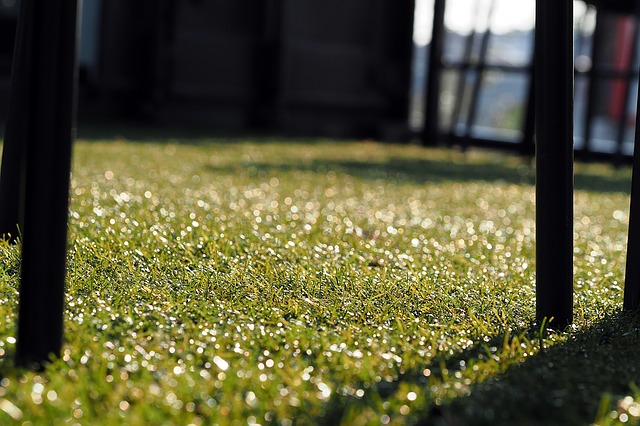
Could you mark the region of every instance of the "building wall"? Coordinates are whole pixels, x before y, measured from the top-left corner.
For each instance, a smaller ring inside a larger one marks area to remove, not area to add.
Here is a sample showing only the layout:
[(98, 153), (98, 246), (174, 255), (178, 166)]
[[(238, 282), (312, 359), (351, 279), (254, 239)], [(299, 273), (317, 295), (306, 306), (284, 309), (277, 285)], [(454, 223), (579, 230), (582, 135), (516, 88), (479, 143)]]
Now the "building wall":
[[(285, 0), (281, 38), (282, 43), (280, 84), (281, 90), (277, 97), (283, 126), (302, 132), (308, 130), (334, 136), (367, 135), (378, 136), (382, 128), (394, 121), (407, 122), (409, 84), (411, 61), (413, 7), (407, 2), (400, 4), (385, 0), (328, 0), (321, 2), (310, 0)], [(393, 10), (402, 10), (404, 5), (411, 11), (407, 14), (388, 14)], [(395, 28), (407, 28), (407, 31), (393, 32)], [(392, 18), (402, 22), (392, 22)]]
[(269, 19), (267, 12), (270, 2), (260, 2), (257, 7), (254, 0), (237, 0), (233, 1), (176, 1), (168, 26), (171, 30), (166, 40), (168, 74), (165, 108), (174, 117), (188, 118), (207, 121), (220, 126), (254, 126), (256, 111), (260, 104), (261, 91), (258, 86), (261, 82), (259, 74), (268, 71), (269, 65), (261, 62), (264, 39), (265, 20)]
[(97, 104), (99, 112), (134, 118), (182, 121), (198, 121), (221, 127), (250, 127), (312, 135), (375, 137), (387, 126), (407, 122), (412, 45), (413, 1), (399, 2), (392, 0), (215, 0), (85, 0), (80, 52), (81, 76), (81, 113), (90, 113)]

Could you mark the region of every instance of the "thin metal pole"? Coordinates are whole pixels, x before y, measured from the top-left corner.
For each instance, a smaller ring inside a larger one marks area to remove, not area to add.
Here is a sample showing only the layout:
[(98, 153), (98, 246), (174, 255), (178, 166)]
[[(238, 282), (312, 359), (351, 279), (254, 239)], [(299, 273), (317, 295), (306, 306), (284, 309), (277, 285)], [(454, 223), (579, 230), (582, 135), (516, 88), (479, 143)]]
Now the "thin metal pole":
[(465, 136), (462, 141), (462, 149), (466, 150), (472, 137), (472, 128), (476, 122), (477, 110), (479, 102), (479, 97), (485, 71), (486, 60), (491, 33), (491, 27), (496, 1), (494, 0), (490, 4), (487, 19), (487, 27), (481, 38), (481, 43), (478, 60), (476, 67), (477, 74), (472, 89), (470, 103), (467, 120), (467, 124), (465, 127)]
[[(30, 27), (24, 19), (18, 19), (12, 65), (12, 78), (9, 93), (9, 106), (2, 153), (2, 163), (0, 169), (0, 238), (16, 242), (19, 237), (20, 230), (23, 226), (23, 212), (25, 176), (26, 144), (22, 143), (21, 136), (29, 130), (29, 122), (28, 115), (21, 112), (25, 104), (25, 99), (30, 91), (28, 79), (20, 77), (26, 75), (32, 67), (32, 57), (28, 53), (29, 47), (32, 43), (32, 33)], [(21, 5), (21, 12), (26, 9), (29, 5)]]
[(604, 19), (604, 15), (598, 15), (592, 38), (591, 53), (592, 65), (587, 74), (588, 81), (587, 92), (587, 96), (586, 115), (584, 123), (584, 143), (581, 150), (583, 154), (592, 155), (592, 125), (598, 103), (598, 84), (602, 79), (601, 75), (597, 72), (600, 63), (601, 49), (599, 45), (604, 39), (604, 30), (603, 25)]
[(531, 68), (528, 74), (529, 76), (529, 84), (526, 105), (526, 113), (523, 119), (523, 135), (520, 144), (520, 153), (529, 157), (533, 157), (535, 150), (535, 87), (534, 66), (532, 63)]
[(21, 281), (20, 290), (16, 359), (18, 365), (38, 368), (60, 352), (62, 341), (69, 182), (70, 174), (76, 74), (75, 57), (78, 0), (22, 0), (19, 15), (18, 48), (13, 59), (16, 63), (11, 81), (12, 101), (8, 118), (6, 146), (15, 148), (14, 152), (20, 152), (19, 178), (10, 179), (11, 184), (19, 183), (23, 193), (19, 198), (20, 208), (23, 212)]
[[(638, 310), (640, 307), (640, 149), (638, 149), (640, 138), (640, 124), (636, 118), (632, 182), (630, 201), (630, 209), (627, 252), (625, 280), (623, 309), (628, 311), (631, 310)], [(640, 109), (640, 84), (639, 86), (638, 107)]]
[[(638, 149), (640, 138), (640, 83), (638, 89), (633, 160), (632, 184), (631, 191), (627, 252), (624, 293), (623, 309), (627, 311), (636, 310), (640, 310), (640, 217), (640, 150)], [(640, 17), (640, 4), (636, 4), (635, 15), (636, 19), (635, 26), (640, 25), (638, 21)]]
[(523, 132), (519, 150), (521, 154), (531, 157), (533, 157), (535, 152), (535, 68), (535, 39), (534, 41), (534, 48), (531, 53), (530, 64), (528, 65), (527, 74), (529, 78), (529, 82), (526, 101), (526, 111), (522, 120), (522, 124)]
[(441, 78), (443, 44), (445, 32), (444, 21), (446, 0), (434, 0), (434, 7), (432, 36), (429, 53), (429, 63), (425, 97), (424, 120), (422, 135), (422, 141), (423, 145), (434, 145), (438, 144), (440, 136), (439, 117), (440, 82)]
[[(633, 145), (633, 174), (631, 178), (631, 198), (629, 210), (629, 234), (627, 242), (627, 267), (625, 272), (623, 309), (626, 311), (637, 311), (640, 307), (640, 215), (640, 153), (638, 146), (640, 139), (640, 84), (638, 84), (638, 94), (636, 112), (636, 128), (635, 139)], [(636, 30), (640, 23), (640, 4), (636, 3), (635, 15), (636, 17)]]
[[(472, 63), (473, 49), (477, 33), (477, 26), (475, 22), (474, 23), (469, 34), (466, 38), (462, 66), (458, 73), (458, 78), (455, 91), (455, 101), (451, 123), (448, 133), (455, 136), (457, 132), (456, 129), (460, 121), (462, 113), (462, 107), (465, 99), (465, 95), (471, 70), (473, 67)], [(479, 16), (481, 1), (475, 1), (474, 15), (477, 17)], [(468, 128), (468, 119), (464, 126)]]
[(536, 15), (535, 71), (536, 105), (536, 204), (536, 235), (537, 239), (536, 254), (537, 259), (536, 274), (536, 316), (538, 321), (549, 320), (552, 327), (562, 328), (571, 323), (573, 314), (573, 118), (573, 0), (537, 0)]

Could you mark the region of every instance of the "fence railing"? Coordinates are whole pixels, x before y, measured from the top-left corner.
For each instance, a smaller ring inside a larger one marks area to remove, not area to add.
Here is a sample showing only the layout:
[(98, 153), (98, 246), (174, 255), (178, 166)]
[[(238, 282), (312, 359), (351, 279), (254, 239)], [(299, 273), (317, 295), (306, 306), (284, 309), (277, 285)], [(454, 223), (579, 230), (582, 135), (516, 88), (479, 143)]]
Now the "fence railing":
[[(433, 19), (433, 36), (430, 44), (424, 96), (422, 140), (424, 144), (444, 144), (464, 147), (475, 145), (515, 150), (532, 156), (534, 152), (534, 111), (533, 22), (530, 30), (517, 30), (499, 34), (493, 30), (492, 23), (497, 1), (481, 2), (488, 7), (475, 14), (477, 19), (485, 19), (489, 24), (486, 29), (476, 30), (473, 22), (467, 33), (461, 34), (445, 24), (446, 0), (435, 0)], [(638, 41), (640, 37), (638, 2), (575, 1), (577, 18), (573, 22), (575, 92), (574, 125), (574, 140), (575, 154), (578, 158), (611, 160), (617, 164), (630, 161), (633, 150), (640, 51)]]

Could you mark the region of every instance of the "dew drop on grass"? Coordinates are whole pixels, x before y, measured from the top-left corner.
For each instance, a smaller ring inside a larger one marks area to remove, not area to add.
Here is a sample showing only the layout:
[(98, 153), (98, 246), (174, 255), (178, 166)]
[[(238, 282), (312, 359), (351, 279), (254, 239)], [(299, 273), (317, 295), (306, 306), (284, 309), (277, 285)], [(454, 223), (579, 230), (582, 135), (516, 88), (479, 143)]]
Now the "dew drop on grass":
[(220, 357), (219, 356), (215, 356), (213, 360), (214, 364), (223, 371), (227, 371), (227, 370), (229, 367), (229, 363)]
[(318, 382), (317, 386), (320, 392), (318, 394), (318, 399), (324, 400), (329, 398), (331, 394), (331, 388), (326, 384), (322, 382)]
[(258, 401), (258, 400), (255, 393), (251, 391), (246, 394), (245, 401), (250, 407), (254, 407), (257, 405)]
[(4, 399), (0, 399), (0, 411), (2, 411), (11, 417), (15, 421), (19, 421), (23, 416), (23, 412), (18, 407), (8, 400)]

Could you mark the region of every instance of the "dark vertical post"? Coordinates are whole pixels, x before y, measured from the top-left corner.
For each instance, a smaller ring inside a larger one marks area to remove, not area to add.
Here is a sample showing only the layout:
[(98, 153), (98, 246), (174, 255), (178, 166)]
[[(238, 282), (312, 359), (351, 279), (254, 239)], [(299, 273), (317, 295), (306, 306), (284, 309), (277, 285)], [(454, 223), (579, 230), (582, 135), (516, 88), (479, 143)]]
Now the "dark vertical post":
[[(0, 170), (0, 238), (5, 238), (15, 242), (23, 225), (24, 175), (26, 156), (26, 144), (21, 142), (21, 135), (27, 132), (29, 127), (29, 121), (27, 115), (18, 111), (25, 105), (24, 95), (29, 92), (29, 80), (21, 77), (25, 75), (32, 66), (31, 57), (25, 54), (31, 41), (31, 31), (23, 19), (19, 19), (16, 33), (15, 44), (12, 66), (12, 78), (9, 95), (9, 108), (4, 138), (4, 143), (2, 153), (2, 164)], [(27, 5), (21, 5), (22, 10), (26, 9)], [(21, 11), (19, 16), (24, 15)]]
[[(624, 296), (623, 309), (627, 311), (640, 309), (640, 199), (640, 150), (638, 147), (640, 143), (640, 85), (638, 86), (638, 93), (636, 115), (635, 134), (633, 160), (632, 185), (631, 190), (627, 253), (625, 279)], [(636, 18), (640, 16), (640, 4), (636, 3), (635, 14)], [(640, 25), (636, 19), (636, 26)]]
[[(640, 307), (640, 149), (638, 149), (640, 137), (640, 123), (636, 120), (634, 151), (633, 158), (633, 167), (632, 184), (630, 202), (630, 211), (628, 237), (626, 267), (624, 294), (624, 301), (623, 306), (624, 310), (638, 310)], [(638, 98), (638, 106), (640, 109), (640, 95)]]
[(535, 69), (536, 107), (536, 202), (537, 242), (536, 255), (537, 259), (536, 286), (537, 302), (537, 320), (552, 319), (551, 326), (560, 328), (572, 323), (573, 285), (573, 74), (573, 0), (537, 0), (536, 15)]
[(535, 80), (534, 73), (535, 75), (534, 65), (532, 64), (529, 74), (530, 79), (529, 84), (526, 105), (526, 113), (523, 119), (523, 135), (520, 144), (520, 153), (529, 157), (533, 157), (535, 150), (534, 136), (535, 134)]
[(606, 40), (605, 31), (603, 27), (603, 23), (606, 17), (606, 9), (601, 12), (599, 11), (594, 32), (592, 37), (591, 54), (592, 62), (593, 66), (588, 71), (587, 76), (588, 80), (587, 93), (586, 115), (584, 125), (584, 143), (581, 150), (583, 155), (592, 155), (592, 145), (591, 141), (592, 137), (592, 125), (598, 103), (598, 83), (602, 80), (601, 67), (601, 52), (602, 48), (601, 44)]
[(445, 0), (435, 0), (434, 7), (432, 37), (429, 50), (428, 65), (428, 72), (425, 99), (425, 111), (422, 138), (423, 145), (436, 145), (439, 141), (440, 132), (439, 125), (439, 103), (443, 45), (445, 33), (444, 19), (445, 13)]
[[(640, 309), (640, 151), (639, 147), (640, 135), (640, 121), (638, 116), (635, 126), (635, 136), (633, 160), (633, 166), (632, 183), (630, 201), (630, 210), (628, 236), (626, 268), (623, 310), (636, 310)], [(640, 111), (640, 85), (638, 91), (638, 98), (637, 111)]]
[(462, 149), (466, 150), (472, 137), (472, 127), (474, 126), (476, 119), (480, 93), (486, 68), (486, 61), (491, 33), (491, 24), (495, 7), (495, 0), (490, 3), (487, 19), (487, 27), (481, 38), (481, 42), (477, 65), (477, 75), (472, 88), (470, 103), (467, 120), (467, 124), (465, 127), (465, 135), (462, 141)]
[[(456, 99), (453, 110), (451, 124), (448, 133), (455, 136), (457, 135), (457, 129), (462, 113), (463, 104), (466, 96), (468, 81), (471, 74), (472, 64), (473, 50), (477, 33), (476, 28), (477, 26), (475, 21), (470, 32), (466, 37), (463, 61), (459, 70), (457, 83), (455, 91)], [(478, 18), (479, 16), (481, 1), (475, 1), (474, 15)], [(464, 125), (466, 130), (468, 126), (468, 118)]]
[(40, 366), (52, 356), (58, 354), (61, 349), (67, 233), (68, 195), (71, 160), (72, 128), (74, 113), (76, 24), (78, 0), (22, 0), (19, 16), (18, 38), (11, 84), (11, 99), (5, 146), (11, 152), (21, 154), (14, 159), (4, 156), (3, 166), (13, 160), (20, 160), (18, 169), (8, 183), (19, 185), (23, 193), (16, 201), (23, 212), (23, 238), (16, 363), (25, 366)]

